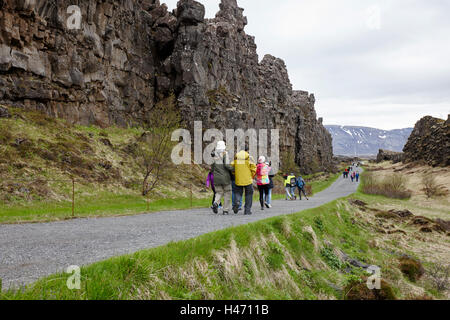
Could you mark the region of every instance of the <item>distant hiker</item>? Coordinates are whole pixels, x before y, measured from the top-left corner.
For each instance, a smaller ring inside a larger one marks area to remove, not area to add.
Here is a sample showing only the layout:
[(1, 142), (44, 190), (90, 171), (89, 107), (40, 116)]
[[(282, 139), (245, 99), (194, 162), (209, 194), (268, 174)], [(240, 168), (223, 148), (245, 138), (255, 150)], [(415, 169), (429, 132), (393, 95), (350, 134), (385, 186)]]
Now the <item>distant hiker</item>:
[(301, 201), (302, 199), (302, 192), (308, 201), (309, 199), (306, 194), (305, 189), (306, 183), (302, 177), (300, 175), (296, 180), (296, 185), (298, 189), (299, 193), (299, 197)]
[(236, 194), (235, 201), (233, 204), (233, 210), (236, 215), (239, 210), (239, 204), (242, 199), (245, 190), (245, 210), (244, 215), (251, 215), (252, 204), (253, 198), (253, 180), (255, 176), (256, 172), (256, 165), (253, 159), (248, 152), (248, 148), (246, 148), (245, 151), (243, 150), (236, 154), (235, 158), (232, 164), (235, 172)]
[(215, 201), (216, 191), (214, 185), (214, 176), (212, 171), (210, 171), (207, 177), (206, 182), (206, 186), (207, 188), (211, 188), (213, 192), (213, 197), (211, 207), (212, 209)]
[(260, 197), (259, 197), (261, 208), (261, 210), (264, 210), (265, 204), (265, 199), (267, 199), (269, 195), (269, 191), (270, 183), (269, 174), (271, 169), (265, 162), (266, 160), (264, 156), (262, 156), (258, 159), (258, 163), (256, 171), (256, 179)]
[(297, 185), (297, 181), (296, 177), (294, 173), (291, 173), (290, 184), (290, 192), (294, 199), (292, 200), (296, 200), (296, 193)]
[(343, 177), (345, 180), (346, 176), (346, 170), (344, 170), (343, 173)]
[[(283, 179), (284, 177), (284, 183), (286, 194), (286, 200), (293, 200), (295, 196), (296, 195), (292, 193), (291, 184), (292, 179), (296, 180), (295, 179), (295, 175), (291, 174), (292, 175), (284, 174)], [(294, 187), (295, 185), (295, 180), (294, 182)]]
[(356, 182), (359, 182), (360, 173), (358, 171), (355, 176), (356, 178)]
[[(211, 205), (211, 209), (213, 209), (216, 196), (216, 191), (214, 183), (214, 176), (212, 171), (210, 171), (207, 178), (206, 183), (206, 187), (209, 188), (213, 191), (213, 196)], [(219, 210), (222, 206), (222, 203), (219, 204)]]
[(269, 186), (269, 192), (268, 196), (265, 200), (266, 207), (268, 208), (272, 208), (272, 204), (271, 206), (272, 200), (272, 192), (274, 188), (274, 183), (273, 179), (275, 176), (272, 166), (271, 160), (270, 162), (266, 162), (266, 164), (270, 167), (269, 178), (270, 181)]
[(351, 181), (354, 182), (356, 174), (355, 173), (354, 171), (351, 175)]
[(231, 195), (232, 191), (231, 180), (231, 176), (233, 169), (230, 164), (228, 154), (226, 151), (226, 147), (225, 142), (219, 141), (217, 144), (216, 150), (214, 154), (214, 161), (211, 170), (213, 174), (214, 180), (215, 192), (216, 190), (215, 198), (212, 209), (215, 214), (217, 215), (220, 204), (222, 196), (224, 200), (223, 214), (229, 214), (231, 207)]

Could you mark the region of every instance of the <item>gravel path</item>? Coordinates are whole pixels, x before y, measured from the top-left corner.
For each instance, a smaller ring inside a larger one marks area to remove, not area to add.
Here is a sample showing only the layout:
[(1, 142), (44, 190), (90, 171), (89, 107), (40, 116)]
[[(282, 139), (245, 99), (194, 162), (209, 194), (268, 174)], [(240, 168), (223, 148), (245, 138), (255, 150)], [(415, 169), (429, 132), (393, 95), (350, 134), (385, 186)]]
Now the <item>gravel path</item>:
[(351, 183), (350, 179), (344, 180), (341, 176), (335, 183), (326, 190), (316, 195), (308, 201), (286, 201), (282, 200), (274, 201), (272, 209), (261, 210), (258, 202), (254, 204), (252, 216), (236, 215), (225, 216), (219, 215), (214, 215), (210, 209), (202, 209), (162, 212), (133, 216), (74, 220), (48, 223), (13, 225), (0, 225), (0, 277), (3, 281), (3, 288), (29, 283), (41, 278), (64, 270), (71, 265), (84, 265), (99, 261), (115, 256), (132, 253), (140, 250), (164, 245), (170, 242), (188, 239), (207, 233), (272, 217), (301, 211), (307, 209), (317, 207), (355, 192), (357, 188), (357, 183)]

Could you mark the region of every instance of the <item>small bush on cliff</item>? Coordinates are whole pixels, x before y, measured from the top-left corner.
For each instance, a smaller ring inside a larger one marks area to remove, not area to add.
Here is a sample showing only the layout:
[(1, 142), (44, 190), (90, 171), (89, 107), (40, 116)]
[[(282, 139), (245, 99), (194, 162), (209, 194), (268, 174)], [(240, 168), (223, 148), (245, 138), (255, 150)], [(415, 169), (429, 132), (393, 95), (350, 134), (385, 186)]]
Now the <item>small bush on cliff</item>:
[(289, 152), (286, 151), (281, 154), (281, 161), (282, 159), (281, 168), (282, 173), (289, 173), (287, 174), (293, 173), (296, 175), (300, 174), (300, 169), (298, 165), (297, 165), (295, 161), (295, 157), (293, 153)]
[(432, 266), (428, 271), (429, 274), (436, 289), (440, 292), (450, 289), (450, 266), (448, 263), (447, 265), (438, 263)]
[(368, 278), (364, 277), (360, 280), (351, 281), (345, 288), (344, 291), (344, 299), (347, 300), (396, 300), (396, 297), (392, 288), (389, 283), (382, 279), (381, 282), (381, 289), (369, 289), (367, 285), (367, 279)]
[(435, 177), (431, 174), (424, 174), (422, 178), (423, 190), (428, 198), (438, 197), (443, 196), (446, 194), (442, 187), (438, 185)]
[(400, 259), (400, 263), (399, 267), (403, 274), (404, 274), (408, 277), (410, 281), (414, 282), (421, 278), (425, 271), (421, 263), (418, 261), (412, 258), (408, 257), (403, 257), (401, 258)]
[(171, 95), (167, 99), (163, 100), (155, 106), (148, 124), (147, 130), (142, 136), (139, 143), (138, 154), (140, 161), (140, 165), (143, 169), (144, 177), (142, 184), (142, 195), (146, 196), (166, 179), (173, 166), (170, 156), (174, 144), (171, 140), (172, 132), (177, 129), (180, 123), (180, 115), (176, 109), (175, 96)]

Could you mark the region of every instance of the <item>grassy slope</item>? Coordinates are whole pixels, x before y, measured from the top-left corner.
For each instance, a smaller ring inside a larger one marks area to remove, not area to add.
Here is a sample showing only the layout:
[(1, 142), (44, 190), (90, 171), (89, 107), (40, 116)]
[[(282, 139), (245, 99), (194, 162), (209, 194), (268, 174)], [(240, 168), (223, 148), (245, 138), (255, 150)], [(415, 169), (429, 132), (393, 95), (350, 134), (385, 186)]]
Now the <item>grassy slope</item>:
[[(432, 238), (420, 239), (416, 228), (402, 224), (401, 228), (408, 232), (408, 237), (398, 234), (380, 236), (377, 230), (380, 222), (371, 212), (362, 211), (343, 198), (318, 208), (287, 216), (273, 218), (204, 235), (195, 239), (169, 244), (165, 246), (111, 259), (82, 268), (82, 281), (81, 290), (68, 290), (66, 286), (68, 275), (60, 274), (41, 280), (21, 291), (3, 291), (1, 299), (343, 299), (346, 285), (362, 277), (363, 271), (340, 261), (338, 249), (363, 262), (381, 266), (383, 279), (391, 285), (397, 298), (420, 298), (426, 294), (435, 298), (446, 298), (445, 294), (436, 291), (431, 280), (426, 276), (415, 283), (407, 279), (398, 268), (398, 255), (405, 253), (421, 259), (427, 269), (447, 256), (430, 256), (428, 252), (422, 252), (420, 244), (439, 246), (448, 252), (449, 242), (448, 237), (436, 235)], [(377, 196), (370, 196), (357, 193), (352, 198), (360, 199), (375, 207), (390, 200)], [(317, 240), (304, 229), (309, 227), (313, 230)], [(402, 201), (401, 208), (408, 208), (408, 201)]]

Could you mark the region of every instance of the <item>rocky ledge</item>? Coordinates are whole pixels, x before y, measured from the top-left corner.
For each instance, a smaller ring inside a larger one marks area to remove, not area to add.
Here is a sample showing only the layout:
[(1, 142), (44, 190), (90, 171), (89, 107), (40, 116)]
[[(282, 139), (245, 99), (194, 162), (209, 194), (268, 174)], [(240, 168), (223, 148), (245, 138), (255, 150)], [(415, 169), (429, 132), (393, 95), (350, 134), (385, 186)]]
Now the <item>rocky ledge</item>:
[(312, 93), (292, 90), (285, 62), (268, 54), (260, 62), (256, 50), (255, 38), (244, 33), (247, 19), (235, 0), (222, 0), (215, 19), (205, 19), (205, 8), (201, 3), (191, 0), (181, 0), (173, 12), (157, 0), (89, 0), (77, 1), (82, 17), (80, 29), (69, 30), (67, 22), (72, 13), (66, 9), (73, 4), (68, 0), (2, 0), (0, 4), (0, 104), (42, 111), (51, 116), (61, 117), (78, 124), (115, 125), (125, 126), (142, 123), (152, 116), (152, 109), (159, 100), (174, 93), (186, 127), (192, 128), (194, 120), (203, 121), (203, 128), (280, 129), (281, 149), (294, 152), (296, 161), (306, 173), (330, 169), (333, 165), (331, 137), (314, 111), (315, 98)]
[(404, 154), (401, 152), (396, 152), (388, 150), (380, 149), (378, 154), (376, 162), (379, 163), (383, 161), (392, 161), (393, 163), (397, 163), (402, 162)]
[(424, 162), (429, 165), (434, 166), (450, 166), (450, 114), (447, 120), (440, 119), (429, 116), (422, 118), (416, 125), (404, 149), (404, 162)]

